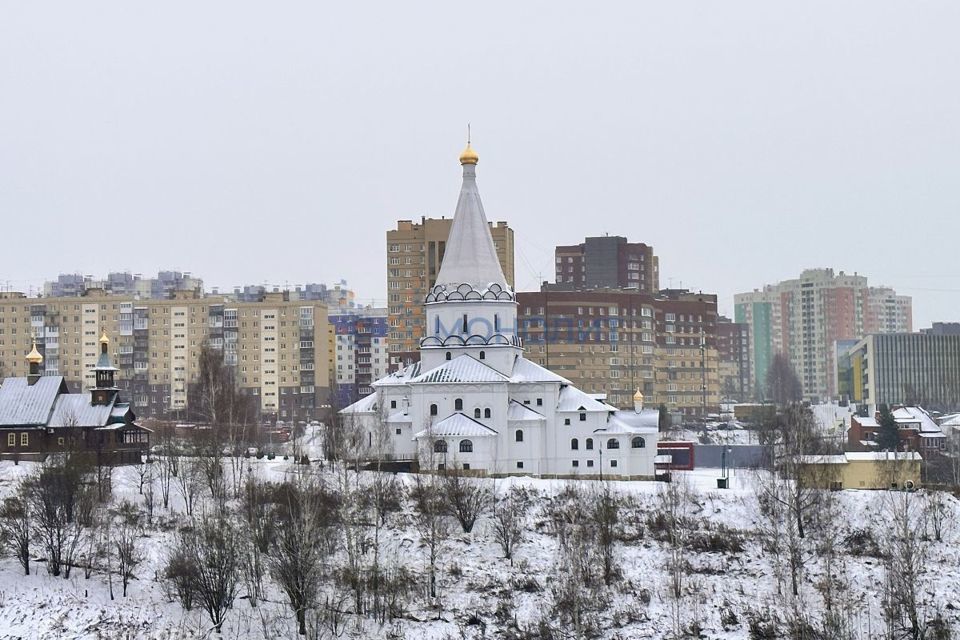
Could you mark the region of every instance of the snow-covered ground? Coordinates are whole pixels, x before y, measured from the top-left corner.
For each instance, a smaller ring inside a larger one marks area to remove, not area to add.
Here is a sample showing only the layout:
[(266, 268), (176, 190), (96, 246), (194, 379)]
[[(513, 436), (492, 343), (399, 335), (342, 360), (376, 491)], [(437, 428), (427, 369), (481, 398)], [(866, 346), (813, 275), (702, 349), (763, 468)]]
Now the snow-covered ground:
[[(493, 537), (489, 516), (480, 520), (472, 533), (462, 534), (457, 524), (440, 550), (439, 612), (421, 591), (411, 598), (405, 617), (380, 625), (348, 615), (343, 638), (537, 638), (540, 621), (556, 621), (554, 588), (568, 579), (558, 564), (558, 541), (550, 522), (552, 505), (575, 483), (585, 491), (583, 510), (592, 508), (600, 483), (511, 478), (489, 482), (501, 496), (514, 487), (525, 487), (534, 498), (525, 522), (526, 534), (512, 563), (504, 559)], [(175, 497), (169, 513), (162, 514), (160, 526), (144, 532), (138, 544), (145, 557), (125, 599), (115, 578), (116, 599), (111, 602), (103, 571), (86, 580), (78, 568), (68, 580), (47, 576), (43, 562), (34, 562), (28, 577), (11, 557), (0, 561), (0, 638), (207, 638), (209, 622), (201, 611), (184, 612), (168, 595), (161, 578), (163, 564), (173, 544), (175, 526), (185, 521), (181, 501)], [(762, 519), (754, 495), (756, 474), (734, 469), (728, 490), (716, 490), (717, 470), (675, 473), (676, 481), (688, 484), (694, 497), (688, 513), (697, 530), (743, 549), (723, 552), (684, 549), (684, 590), (679, 611), (684, 625), (698, 624), (703, 638), (749, 638), (749, 619), (770, 611), (786, 611), (784, 583), (776, 578), (775, 564), (758, 533)], [(614, 555), (623, 577), (594, 592), (601, 638), (673, 638), (675, 603), (667, 582), (670, 547), (653, 528), (666, 484), (650, 482), (609, 482), (609, 486), (622, 500)], [(851, 612), (848, 617), (861, 638), (880, 637), (882, 562), (841, 541), (842, 554), (831, 567)], [(929, 606), (955, 619), (960, 581), (960, 522), (957, 500), (949, 496), (947, 528), (942, 542), (924, 542), (927, 571), (922, 577), (921, 596)], [(261, 606), (252, 608), (241, 591), (223, 629), (224, 638), (295, 638), (296, 629), (285, 599), (273, 585)], [(381, 560), (388, 566), (403, 566), (424, 575), (428, 556), (413, 525), (410, 504), (401, 513), (389, 515), (381, 540)], [(832, 494), (839, 501), (840, 541), (858, 530), (874, 528), (878, 539), (884, 534), (884, 493), (849, 490)], [(822, 610), (824, 600), (816, 585), (823, 583), (826, 567), (814, 544), (807, 545), (801, 594), (807, 610)], [(331, 471), (279, 460), (250, 460), (253, 472), (263, 479), (280, 480), (294, 473), (317, 473), (332, 479)], [(119, 468), (114, 475), (114, 497), (142, 504), (134, 468)], [(0, 462), (0, 496), (8, 496), (35, 465)], [(35, 559), (44, 555), (38, 541), (33, 550)], [(399, 480), (409, 486), (414, 478), (400, 474)]]

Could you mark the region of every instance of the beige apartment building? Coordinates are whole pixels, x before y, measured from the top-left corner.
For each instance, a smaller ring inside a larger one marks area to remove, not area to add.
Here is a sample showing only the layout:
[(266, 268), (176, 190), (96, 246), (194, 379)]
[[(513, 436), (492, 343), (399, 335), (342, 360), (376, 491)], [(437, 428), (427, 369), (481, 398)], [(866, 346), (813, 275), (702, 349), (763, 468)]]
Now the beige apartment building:
[(262, 419), (289, 421), (319, 419), (326, 409), (329, 371), (327, 307), (319, 302), (291, 300), (287, 293), (267, 293), (258, 302), (237, 302), (222, 296), (202, 296), (194, 292), (178, 292), (173, 299), (140, 299), (109, 294), (93, 288), (80, 297), (28, 298), (18, 293), (0, 293), (0, 376), (24, 376), (27, 372), (25, 357), (34, 341), (44, 357), (44, 375), (63, 375), (74, 392), (93, 387), (98, 337), (103, 330), (111, 337), (111, 356), (118, 369), (117, 382), (141, 417), (186, 417), (191, 385), (198, 379), (200, 349), (206, 344), (223, 352), (225, 363), (233, 367), (241, 391), (256, 397)]
[[(398, 220), (397, 228), (387, 231), (387, 294), (390, 328), (389, 341), (392, 369), (419, 360), (419, 342), (424, 334), (425, 313), (423, 303), (429, 289), (433, 286), (442, 261), (452, 221), (446, 218), (435, 219), (422, 217), (419, 223), (408, 220)], [(514, 231), (504, 222), (489, 223), (490, 229), (503, 272), (510, 287), (514, 288)]]
[(557, 292), (547, 287), (539, 292), (518, 293), (520, 334), (523, 339), (527, 358), (561, 375), (586, 392), (606, 395), (608, 403), (619, 408), (629, 408), (638, 389), (644, 394), (646, 405), (664, 406), (679, 419), (702, 416), (719, 410), (720, 390), (716, 295), (666, 289), (657, 295), (614, 289), (570, 292)]

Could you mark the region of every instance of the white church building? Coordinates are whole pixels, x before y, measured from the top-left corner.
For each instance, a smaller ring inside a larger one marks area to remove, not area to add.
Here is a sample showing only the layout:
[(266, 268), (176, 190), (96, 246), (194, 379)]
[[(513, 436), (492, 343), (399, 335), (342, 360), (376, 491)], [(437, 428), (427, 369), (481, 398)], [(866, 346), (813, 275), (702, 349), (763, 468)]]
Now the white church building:
[(373, 383), (374, 392), (340, 412), (342, 424), (365, 432), (369, 454), (416, 461), (422, 470), (461, 469), (488, 475), (523, 474), (546, 477), (596, 477), (630, 479), (653, 478), (658, 438), (658, 411), (643, 408), (643, 398), (638, 390), (633, 410), (620, 410), (606, 403), (603, 395), (583, 393), (566, 379), (524, 358), (522, 342), (517, 330), (517, 302), (501, 270), (476, 183), (477, 154), (469, 144), (459, 159), (463, 170), (462, 187), (438, 277), (425, 299), (426, 334), (420, 343), (420, 361)]

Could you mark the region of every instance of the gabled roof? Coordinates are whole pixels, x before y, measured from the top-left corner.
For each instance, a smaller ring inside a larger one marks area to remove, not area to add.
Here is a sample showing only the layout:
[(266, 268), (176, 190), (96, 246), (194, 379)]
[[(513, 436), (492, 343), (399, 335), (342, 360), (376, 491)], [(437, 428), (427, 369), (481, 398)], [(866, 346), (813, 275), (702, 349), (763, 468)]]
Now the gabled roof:
[(490, 437), (498, 435), (496, 431), (462, 413), (457, 412), (438, 422), (429, 429), (425, 429), (414, 435), (414, 440), (428, 437)]
[(876, 420), (872, 417), (866, 417), (854, 415), (851, 419), (855, 420), (861, 427), (879, 428), (879, 425)]
[(105, 405), (92, 405), (90, 394), (64, 394), (59, 396), (56, 401), (48, 425), (50, 427), (102, 427), (109, 423), (114, 406), (115, 398)]
[(341, 410), (339, 413), (343, 414), (370, 413), (376, 411), (377, 393), (372, 393)]
[(464, 164), (462, 185), (440, 269), (435, 284), (455, 288), (462, 284), (469, 284), (480, 287), (485, 287), (495, 282), (505, 289), (509, 289), (499, 261), (480, 197), (476, 182), (476, 164)]
[(58, 395), (67, 391), (63, 376), (44, 376), (29, 386), (27, 377), (7, 377), (0, 386), (0, 426), (29, 426), (46, 425)]
[(595, 400), (588, 394), (572, 386), (564, 386), (560, 389), (557, 411), (564, 412), (573, 412), (582, 410), (589, 412), (605, 412), (609, 411), (606, 405)]
[(659, 411), (655, 409), (644, 409), (639, 413), (627, 410), (617, 411), (612, 414), (608, 420), (606, 432), (613, 433), (644, 434), (655, 433), (659, 431)]
[(570, 384), (570, 381), (555, 373), (521, 356), (515, 360), (513, 369), (511, 373), (510, 382), (514, 383), (537, 382), (558, 382), (564, 384)]
[(543, 415), (535, 411), (528, 406), (521, 403), (515, 400), (511, 400), (508, 406), (508, 421), (540, 421), (546, 419)]
[(468, 355), (464, 354), (453, 359), (411, 380), (412, 384), (427, 383), (465, 383), (488, 382), (506, 382), (508, 378), (491, 367)]
[(939, 432), (940, 428), (929, 414), (921, 407), (901, 407), (892, 412), (895, 419), (898, 423), (919, 423), (921, 432)]
[(408, 384), (414, 378), (420, 375), (421, 363), (418, 361), (402, 369), (392, 373), (374, 382), (372, 386), (376, 387), (383, 386)]

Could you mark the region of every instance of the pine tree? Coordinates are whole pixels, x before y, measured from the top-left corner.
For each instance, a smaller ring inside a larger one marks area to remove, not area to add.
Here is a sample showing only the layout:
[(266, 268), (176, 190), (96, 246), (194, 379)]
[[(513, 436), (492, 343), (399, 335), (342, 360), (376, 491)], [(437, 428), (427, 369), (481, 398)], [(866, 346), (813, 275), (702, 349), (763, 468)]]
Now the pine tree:
[(900, 436), (898, 426), (892, 413), (887, 405), (881, 405), (879, 409), (879, 429), (877, 435), (877, 445), (880, 450), (889, 451), (897, 451), (900, 446)]

